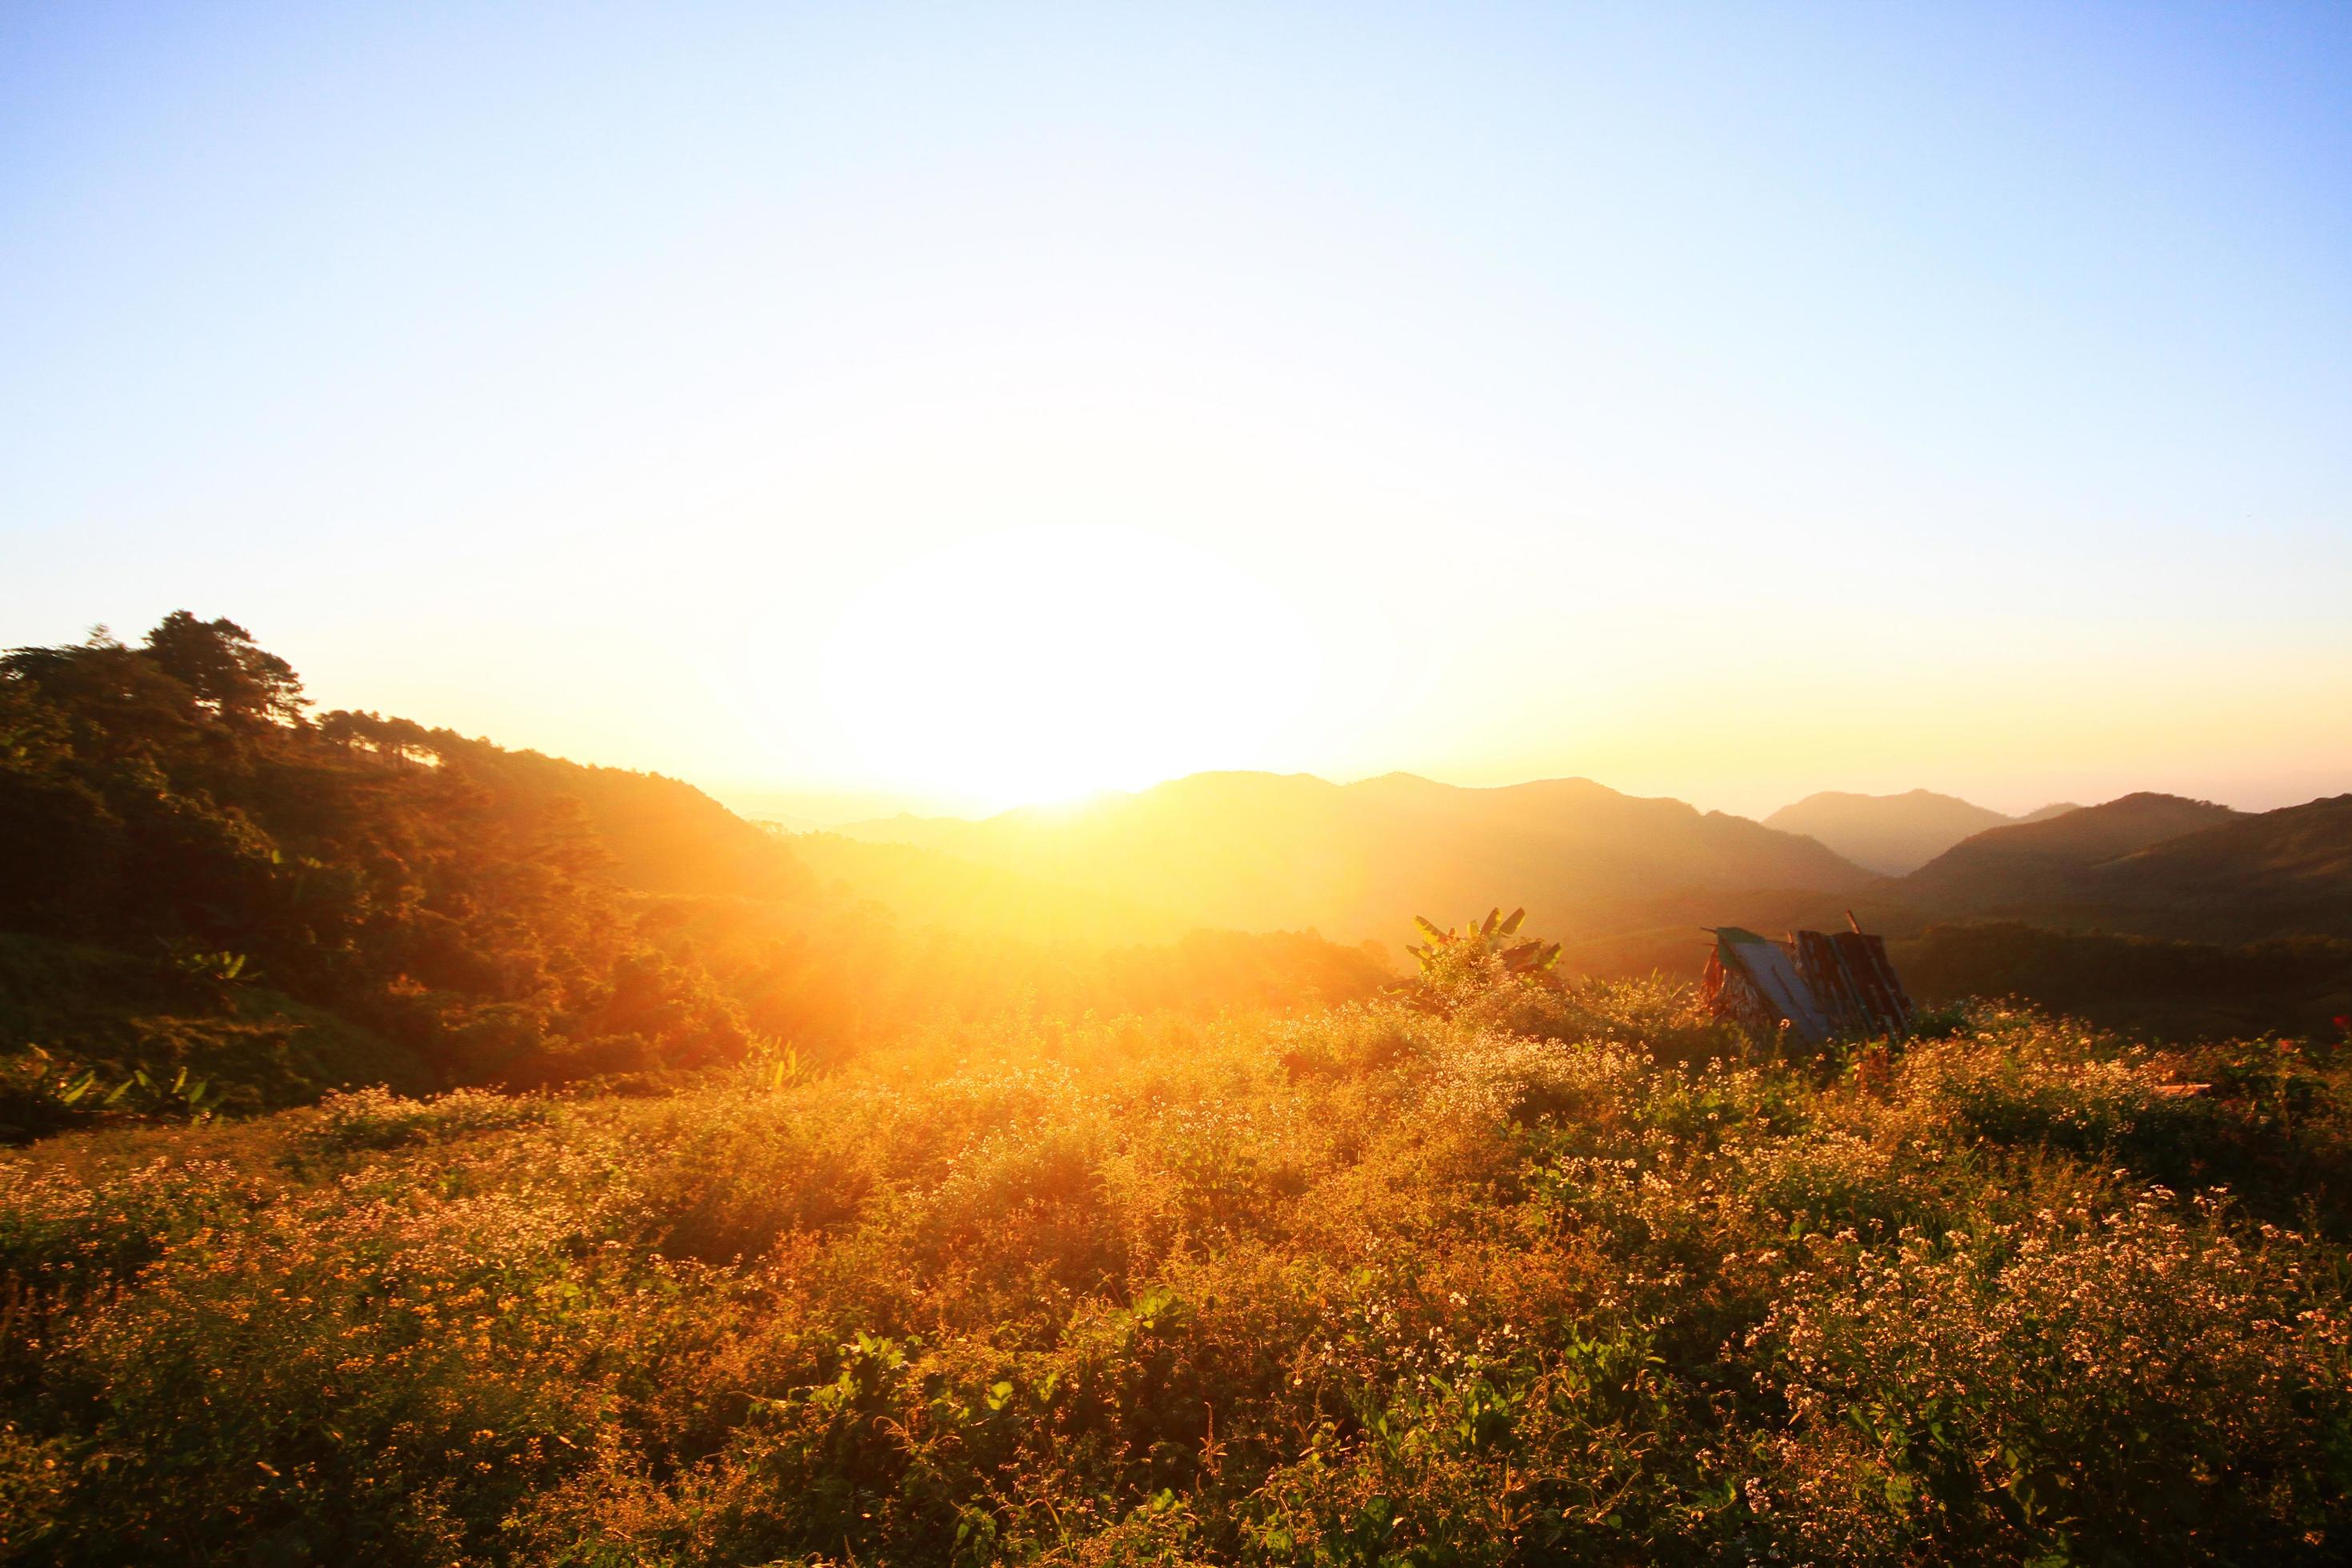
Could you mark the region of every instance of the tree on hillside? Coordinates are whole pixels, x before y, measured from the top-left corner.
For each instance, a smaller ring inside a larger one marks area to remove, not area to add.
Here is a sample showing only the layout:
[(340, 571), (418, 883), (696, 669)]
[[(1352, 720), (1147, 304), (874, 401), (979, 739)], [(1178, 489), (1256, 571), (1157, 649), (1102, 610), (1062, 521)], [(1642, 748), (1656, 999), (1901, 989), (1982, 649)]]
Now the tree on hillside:
[(110, 757), (184, 742), (195, 735), (205, 714), (188, 688), (162, 669), (153, 659), (123, 645), (100, 626), (80, 644), (59, 647), (26, 647), (0, 652), (0, 691), (14, 697), (18, 711), (28, 714), (37, 706), (59, 730), (59, 738), (88, 757)]
[(185, 609), (170, 613), (146, 637), (142, 651), (162, 669), (185, 685), (211, 712), (236, 722), (299, 721), (301, 709), (308, 706), (298, 675), (285, 659), (259, 647), (246, 628), (224, 617), (202, 622)]
[[(202, 621), (182, 610), (132, 647), (101, 632), (77, 645), (0, 651), (0, 963), (41, 969), (68, 949), (112, 953), (120, 996), (155, 994), (133, 1015), (95, 997), (103, 1026), (23, 1012), (5, 975), (0, 975), (0, 1056), (22, 1041), (65, 1047), (121, 1078), (141, 1060), (213, 1053), (194, 1065), (207, 1078), (279, 1098), (336, 1080), (353, 1067), (293, 1047), (315, 1024), (269, 1008), (313, 1008), (429, 1078), (526, 1085), (587, 1074), (693, 1065), (741, 1048), (730, 1005), (709, 992), (690, 956), (654, 953), (611, 875), (604, 838), (575, 795), (597, 795), (607, 773), (538, 758), (528, 788), (506, 752), (402, 721), (348, 715), (310, 722), (295, 670), (230, 620)], [(610, 831), (625, 838), (684, 795), (688, 813), (724, 811), (678, 785), (611, 814)], [(240, 1056), (250, 1007), (289, 1043), (264, 1071)], [(224, 968), (268, 982), (259, 991), (192, 993), (190, 976)]]

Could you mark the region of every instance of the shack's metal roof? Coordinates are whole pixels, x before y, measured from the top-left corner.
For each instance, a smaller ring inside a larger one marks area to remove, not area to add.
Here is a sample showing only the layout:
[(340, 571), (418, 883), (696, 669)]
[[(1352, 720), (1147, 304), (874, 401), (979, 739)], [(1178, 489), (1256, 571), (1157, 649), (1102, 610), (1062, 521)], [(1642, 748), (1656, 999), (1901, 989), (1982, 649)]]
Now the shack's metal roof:
[(1835, 1031), (1785, 949), (1780, 944), (1743, 928), (1725, 927), (1717, 930), (1717, 955), (1726, 972), (1741, 976), (1769, 1008), (1775, 1008), (1802, 1039), (1812, 1045), (1824, 1044)]
[(1706, 972), (1706, 996), (1717, 1014), (1769, 1027), (1785, 1019), (1790, 1029), (1808, 1045), (1820, 1046), (1836, 1037), (1903, 1035), (1911, 1024), (1911, 1004), (1886, 954), (1883, 938), (1855, 931), (1845, 932), (1796, 931), (1784, 942), (1773, 942), (1742, 927), (1715, 928), (1716, 945)]

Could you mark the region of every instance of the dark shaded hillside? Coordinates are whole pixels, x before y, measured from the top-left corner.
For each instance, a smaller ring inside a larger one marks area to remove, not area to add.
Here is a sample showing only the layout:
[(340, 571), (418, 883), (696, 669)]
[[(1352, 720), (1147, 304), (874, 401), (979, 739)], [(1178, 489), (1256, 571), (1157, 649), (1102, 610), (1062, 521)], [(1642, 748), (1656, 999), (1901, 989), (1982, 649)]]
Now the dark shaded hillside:
[(2023, 920), (2053, 928), (2097, 929), (2224, 943), (2242, 943), (2284, 935), (2352, 935), (2352, 795), (2252, 816), (2172, 796), (2138, 795), (2073, 813), (2052, 822), (1993, 830), (1965, 842), (1918, 872), (1885, 885), (1884, 901), (1932, 914)]
[(477, 773), (497, 778), (501, 788), (545, 806), (564, 798), (577, 802), (590, 828), (611, 855), (611, 877), (624, 888), (642, 892), (804, 900), (815, 890), (815, 877), (786, 842), (739, 816), (692, 785), (662, 775), (564, 761), (535, 752), (506, 751), (483, 742), (459, 742), (446, 731), (434, 731), (444, 756), (459, 752)]
[(1924, 1003), (1946, 1003), (1976, 996), (2012, 996), (2144, 1037), (2180, 1042), (2278, 1035), (2326, 1042), (2346, 1033), (2335, 1020), (2352, 1014), (2352, 940), (2310, 935), (2231, 945), (2106, 933), (2059, 931), (2004, 921), (1939, 926), (1893, 944), (1893, 955), (1914, 994)]
[(2171, 838), (2233, 820), (2241, 815), (2223, 805), (2159, 794), (2139, 793), (2044, 820), (1990, 829), (1966, 840), (1889, 888), (1885, 895), (1895, 901), (1932, 911), (2021, 915), (2034, 920), (2095, 903), (2097, 896), (2086, 879), (2092, 867)]
[[(2245, 1031), (2325, 1038), (2352, 1008), (2352, 795), (2253, 816), (2166, 796), (2136, 795), (2038, 826), (2000, 828), (1967, 842), (1919, 874), (1838, 899), (1798, 889), (1663, 899), (1630, 910), (1622, 929), (1570, 943), (1560, 961), (1571, 973), (1692, 975), (1706, 948), (1700, 926), (1729, 923), (1771, 932), (1841, 927), (1849, 907), (1867, 927), (1893, 937), (1896, 965), (1924, 998), (2012, 995), (2109, 1025), (2180, 1039)], [(2185, 822), (2212, 823), (2118, 855), (2110, 850)]]
[(1412, 934), (1398, 910), (1444, 913), (1486, 907), (1507, 894), (1541, 925), (1573, 935), (1609, 928), (1624, 907), (1680, 889), (1814, 889), (1835, 892), (1868, 885), (1870, 875), (1812, 841), (1675, 801), (1628, 796), (1583, 779), (1552, 780), (1496, 789), (1465, 789), (1400, 773), (1342, 786), (1309, 776), (1233, 773), (1193, 775), (1139, 794), (1110, 795), (1073, 809), (1015, 811), (981, 823), (906, 817), (844, 828), (852, 837), (915, 843), (1028, 876), (1163, 908), (1197, 923), (1254, 929), (1312, 927), (1339, 937), (1403, 940)]
[(1822, 792), (1781, 808), (1763, 819), (1765, 826), (1813, 838), (1858, 865), (1888, 876), (1908, 873), (1970, 836), (2011, 823), (2012, 818), (1953, 796), (1916, 789), (1899, 795), (1872, 795), (1837, 792)]
[(2352, 937), (2352, 794), (2232, 820), (2157, 844), (2097, 866), (2086, 880), (2087, 897), (2102, 910), (2114, 911), (2113, 923), (2168, 935), (2232, 941), (2304, 933)]

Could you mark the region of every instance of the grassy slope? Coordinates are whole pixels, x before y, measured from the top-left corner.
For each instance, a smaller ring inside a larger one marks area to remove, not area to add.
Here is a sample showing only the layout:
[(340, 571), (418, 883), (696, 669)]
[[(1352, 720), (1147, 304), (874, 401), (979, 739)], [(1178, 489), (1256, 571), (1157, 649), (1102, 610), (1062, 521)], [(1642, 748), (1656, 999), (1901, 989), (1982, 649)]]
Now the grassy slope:
[(2352, 941), (2322, 937), (2281, 938), (2243, 944), (2220, 944), (2112, 934), (2046, 931), (2011, 921), (1937, 926), (1891, 945), (1892, 956), (1916, 996), (1931, 1005), (1973, 995), (2008, 994), (2151, 1038), (2180, 1041), (2263, 1034), (2324, 1041), (2342, 1033), (2335, 1019), (2352, 1014)]
[[(1913, 1047), (1875, 1092), (1831, 1069), (1658, 1065), (1728, 1049), (1673, 993), (1588, 987), (1565, 999), (1496, 993), (1444, 1019), (1389, 1005), (1263, 1024), (1105, 1023), (929, 1033), (814, 1082), (760, 1064), (663, 1100), (352, 1098), (244, 1124), (58, 1138), (0, 1167), (0, 1256), (11, 1289), (0, 1353), (0, 1549), (22, 1560), (608, 1563), (1063, 1562), (2340, 1561), (2352, 1536), (2344, 1073), (2238, 1047), (2159, 1058), (2081, 1028), (1989, 1013), (1960, 1037)], [(2167, 1093), (2182, 1075), (2218, 1084), (2207, 1098)]]

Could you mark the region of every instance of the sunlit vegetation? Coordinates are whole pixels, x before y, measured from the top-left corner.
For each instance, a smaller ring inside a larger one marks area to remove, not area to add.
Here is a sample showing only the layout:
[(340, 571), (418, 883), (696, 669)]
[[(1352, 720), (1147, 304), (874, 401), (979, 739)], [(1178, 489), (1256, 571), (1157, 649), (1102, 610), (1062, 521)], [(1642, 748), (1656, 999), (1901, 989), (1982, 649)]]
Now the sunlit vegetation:
[(1412, 994), (1286, 1019), (1041, 1021), (934, 1026), (829, 1070), (770, 1051), (665, 1097), (349, 1094), (257, 1119), (58, 1136), (0, 1166), (0, 1266), (7, 1270), (0, 1497), (9, 1553), (37, 1562), (746, 1563), (2329, 1562), (2352, 1537), (2352, 1303), (2347, 1297), (2348, 1079), (2335, 1055), (2254, 1043), (2164, 1056), (2044, 1016), (1978, 1008), (1884, 1063), (1765, 1060), (1668, 987), (1553, 982), (1474, 926), (1435, 950), (1441, 971)]
[[(0, 655), (0, 1139), (161, 1108), (153, 1082), (201, 1083), (205, 1105), (239, 1112), (306, 1102), (334, 1088), (383, 1083), (413, 1093), (477, 1083), (519, 1089), (588, 1080), (637, 1085), (738, 1058), (763, 1039), (836, 1057), (918, 1023), (955, 1018), (1312, 1005), (1370, 994), (1390, 978), (1376, 957), (1300, 933), (1160, 932), (1157, 942), (1057, 918), (992, 926), (970, 917), (971, 891), (948, 873), (898, 879), (904, 912), (814, 877), (784, 843), (676, 780), (561, 761), (368, 712), (311, 713), (293, 668), (235, 626), (177, 612), (134, 647), (110, 637)], [(966, 899), (962, 918), (938, 919), (920, 895)]]
[[(814, 843), (817, 864), (674, 780), (572, 764), (368, 713), (310, 714), (292, 670), (230, 624), (174, 616), (135, 648), (105, 637), (0, 658), (0, 1120), (16, 1149), (0, 1161), (0, 1557), (37, 1563), (710, 1564), (2342, 1562), (2352, 1542), (2352, 1068), (2342, 1019), (2280, 1038), (2158, 1047), (2044, 1010), (1977, 1002), (1930, 1009), (1916, 1037), (1793, 1058), (1706, 1018), (1682, 985), (1580, 976), (1521, 911), (1420, 927), (1412, 975), (1310, 932), (1189, 931), (1096, 892), (908, 847)], [(1983, 926), (1928, 936), (1921, 967), (1937, 990), (1988, 965), (2159, 993), (2185, 964), (2189, 992), (2324, 1003), (2342, 976), (2338, 943), (2222, 951)]]

